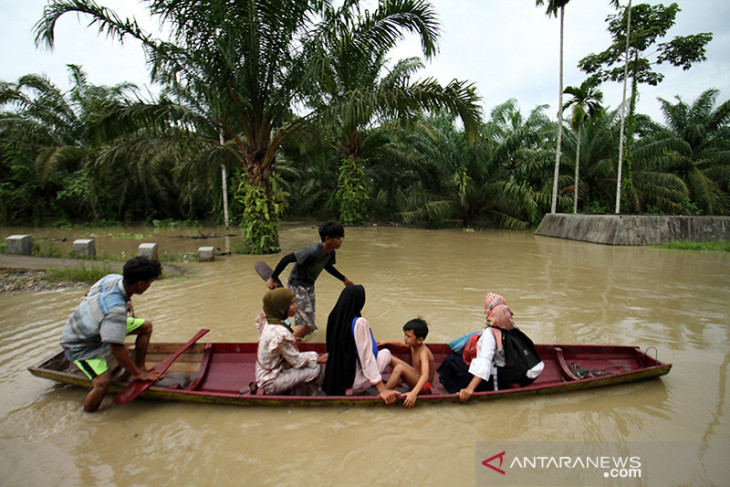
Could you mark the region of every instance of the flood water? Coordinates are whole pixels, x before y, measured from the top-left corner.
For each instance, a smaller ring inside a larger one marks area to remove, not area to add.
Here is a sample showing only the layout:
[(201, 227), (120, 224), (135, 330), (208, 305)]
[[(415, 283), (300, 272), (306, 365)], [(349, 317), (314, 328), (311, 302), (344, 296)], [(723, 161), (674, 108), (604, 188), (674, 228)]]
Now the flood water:
[[(488, 290), (503, 294), (515, 314), (515, 321), (536, 343), (615, 344), (657, 348), (659, 360), (674, 364), (670, 373), (659, 380), (549, 396), (427, 407), (258, 408), (137, 401), (118, 407), (108, 397), (95, 415), (81, 412), (86, 391), (31, 376), (27, 369), (57, 351), (61, 328), (85, 291), (74, 289), (0, 296), (0, 485), (125, 485), (382, 485), (473, 485), (479, 481), (479, 445), (513, 442), (564, 442), (591, 447), (609, 442), (688, 442), (682, 457), (686, 477), (676, 479), (676, 485), (730, 485), (730, 475), (711, 466), (713, 444), (730, 445), (730, 399), (728, 373), (730, 366), (730, 257), (729, 253), (676, 251), (650, 248), (614, 247), (533, 236), (533, 232), (475, 232), (371, 227), (349, 228), (335, 265), (344, 275), (367, 288), (365, 312), (378, 340), (401, 340), (403, 323), (419, 314), (429, 322), (431, 330), (426, 342), (445, 342), (481, 327), (483, 294)], [(229, 255), (210, 263), (189, 263), (193, 276), (159, 280), (142, 296), (134, 296), (135, 313), (155, 322), (153, 340), (185, 342), (200, 328), (211, 328), (204, 341), (256, 341), (254, 321), (266, 289), (252, 267), (261, 256)], [(199, 240), (177, 238), (197, 231), (128, 229), (126, 238), (97, 231), (97, 253), (133, 255), (140, 242), (157, 242), (162, 256), (166, 251), (195, 253), (200, 245), (213, 245), (224, 251), (236, 243), (236, 237)], [(343, 285), (324, 272), (317, 283), (317, 319), (320, 329), (307, 341), (324, 341), (326, 318)], [(319, 240), (314, 225), (286, 224), (280, 234), (283, 253)], [(45, 237), (59, 237), (59, 248), (88, 235), (78, 230), (42, 230)], [(34, 229), (0, 229), (1, 237), (20, 232), (38, 235)], [(283, 254), (263, 257), (273, 267)]]

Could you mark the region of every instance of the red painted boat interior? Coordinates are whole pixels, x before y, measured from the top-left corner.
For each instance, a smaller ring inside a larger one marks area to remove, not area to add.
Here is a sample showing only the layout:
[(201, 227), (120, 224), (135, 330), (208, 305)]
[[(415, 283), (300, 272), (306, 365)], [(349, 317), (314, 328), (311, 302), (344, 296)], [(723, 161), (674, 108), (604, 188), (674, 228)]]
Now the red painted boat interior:
[[(538, 350), (545, 365), (544, 371), (529, 388), (539, 388), (554, 384), (606, 376), (618, 375), (657, 365), (656, 360), (633, 347), (613, 346), (538, 345)], [(256, 343), (210, 343), (196, 351), (195, 358), (191, 357), (190, 365), (199, 364), (197, 370), (188, 370), (185, 380), (174, 372), (168, 374), (163, 386), (212, 393), (244, 393), (255, 378)], [(429, 345), (437, 367), (451, 351), (446, 344)], [(302, 343), (299, 350), (306, 351), (311, 350), (323, 353), (325, 349), (325, 343)], [(390, 350), (397, 356), (409, 362), (410, 356), (407, 347), (394, 347)], [(434, 386), (440, 394), (448, 393), (441, 388), (437, 377)]]

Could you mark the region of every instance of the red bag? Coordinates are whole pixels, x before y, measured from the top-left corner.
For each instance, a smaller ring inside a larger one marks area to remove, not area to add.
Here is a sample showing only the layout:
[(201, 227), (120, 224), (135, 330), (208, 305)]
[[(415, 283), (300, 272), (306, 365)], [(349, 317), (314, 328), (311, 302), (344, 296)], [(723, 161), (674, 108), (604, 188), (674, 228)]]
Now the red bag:
[(462, 352), (462, 358), (464, 362), (469, 366), (471, 362), (477, 355), (477, 343), (482, 334), (475, 334), (470, 337), (467, 342)]

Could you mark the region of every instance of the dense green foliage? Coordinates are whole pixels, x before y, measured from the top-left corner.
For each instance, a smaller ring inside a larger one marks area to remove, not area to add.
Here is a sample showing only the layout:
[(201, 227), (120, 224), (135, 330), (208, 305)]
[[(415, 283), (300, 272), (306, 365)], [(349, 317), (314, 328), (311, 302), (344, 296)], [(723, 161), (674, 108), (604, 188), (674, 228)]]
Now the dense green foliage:
[[(88, 82), (81, 67), (71, 66), (72, 88), (64, 92), (40, 76), (28, 75), (0, 86), (0, 224), (149, 222), (168, 219), (222, 222), (222, 192), (228, 194), (234, 223), (241, 225), (245, 251), (256, 253), (278, 252), (278, 229), (281, 218), (302, 216), (361, 224), (370, 221), (388, 221), (430, 226), (525, 228), (536, 225), (556, 200), (557, 210), (596, 213), (613, 211), (620, 124), (615, 110), (600, 107), (600, 92), (589, 82), (568, 89), (570, 112), (563, 131), (557, 199), (552, 197), (558, 126), (539, 105), (524, 116), (515, 99), (500, 104), (483, 117), (472, 85), (457, 80), (444, 87), (432, 80), (410, 81), (422, 66), (419, 59), (403, 59), (389, 66), (386, 55), (404, 31), (420, 37), (425, 57), (434, 54), (438, 28), (427, 1), (383, 1), (376, 12), (360, 12), (357, 0), (347, 1), (338, 9), (326, 1), (199, 2), (184, 10), (184, 2), (148, 1), (151, 10), (172, 28), (172, 41), (157, 41), (88, 1), (54, 2), (37, 28), (39, 39), (51, 40), (55, 20), (65, 12), (80, 12), (92, 17), (112, 35), (140, 37), (153, 63), (153, 78), (166, 88), (158, 100), (143, 100), (133, 85), (96, 86)], [(718, 91), (709, 89), (692, 103), (663, 101), (663, 124), (636, 113), (633, 125), (631, 212), (672, 214), (724, 215), (730, 213), (730, 101), (716, 106)], [(227, 169), (228, 189), (221, 182), (221, 167)], [(244, 33), (258, 35), (255, 47)], [(251, 5), (268, 8), (249, 12)], [(410, 17), (396, 14), (408, 8)]]
[(273, 197), (269, 198), (264, 194), (264, 187), (252, 184), (245, 177), (241, 181), (235, 197), (244, 209), (242, 228), (243, 246), (246, 253), (262, 254), (269, 253), (275, 253), (279, 251), (278, 233), (275, 229), (278, 229), (283, 208), (282, 202), (283, 196), (275, 183), (271, 184)]
[[(36, 26), (36, 42), (53, 46), (56, 22), (67, 13), (83, 14), (103, 32), (122, 41), (129, 36), (140, 41), (150, 62), (152, 79), (166, 88), (159, 102), (146, 104), (130, 114), (130, 119), (169, 124), (166, 129), (138, 145), (183, 160), (179, 165), (180, 173), (188, 177), (189, 189), (186, 200), (189, 217), (193, 217), (195, 197), (203, 191), (214, 197), (218, 185), (210, 183), (213, 170), (221, 169), (220, 197), (228, 196), (226, 173), (259, 188), (256, 208), (243, 208), (240, 217), (247, 234), (257, 242), (244, 241), (244, 247), (265, 253), (277, 250), (278, 218), (259, 219), (261, 212), (268, 213), (276, 206), (272, 183), (282, 145), (299, 132), (323, 125), (341, 134), (340, 139), (357, 138), (375, 116), (389, 116), (404, 120), (420, 112), (445, 109), (458, 113), (467, 129), (476, 125), (479, 115), (474, 89), (456, 79), (444, 88), (432, 80), (411, 84), (403, 76), (373, 89), (386, 54), (407, 34), (418, 35), (425, 57), (435, 54), (439, 28), (435, 13), (427, 0), (381, 0), (373, 10), (361, 10), (359, 0), (252, 0), (240, 3), (223, 0), (182, 1), (152, 0), (145, 3), (151, 14), (159, 19), (170, 39), (161, 40), (142, 30), (134, 19), (123, 19), (92, 0), (54, 0), (44, 10), (44, 15)], [(92, 194), (72, 187), (70, 194)], [(253, 204), (247, 196), (237, 201)], [(247, 186), (246, 195), (254, 194)], [(114, 158), (124, 153), (116, 150)]]

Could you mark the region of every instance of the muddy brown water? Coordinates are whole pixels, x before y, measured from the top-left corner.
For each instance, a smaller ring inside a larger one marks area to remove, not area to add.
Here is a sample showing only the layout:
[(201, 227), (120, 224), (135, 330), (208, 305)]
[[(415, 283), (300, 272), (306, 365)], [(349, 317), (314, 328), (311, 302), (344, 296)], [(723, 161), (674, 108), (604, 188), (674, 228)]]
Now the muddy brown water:
[[(728, 393), (730, 284), (730, 254), (680, 251), (638, 247), (614, 247), (533, 236), (532, 232), (472, 232), (371, 227), (347, 229), (343, 246), (337, 255), (338, 270), (367, 289), (365, 313), (378, 340), (400, 340), (402, 323), (420, 314), (432, 327), (426, 342), (444, 342), (481, 327), (483, 294), (488, 290), (503, 294), (514, 311), (517, 324), (538, 343), (617, 344), (657, 348), (659, 359), (674, 364), (671, 373), (659, 380), (560, 395), (467, 404), (406, 408), (251, 408), (138, 401), (117, 407), (107, 398), (98, 414), (84, 414), (81, 409), (85, 391), (31, 376), (26, 369), (58, 350), (60, 330), (84, 291), (77, 289), (0, 296), (0, 485), (378, 485), (392, 482), (409, 485), (474, 485), (480, 476), (478, 445), (484, 442), (567, 442), (594, 447), (607, 442), (691, 442), (681, 461), (687, 462), (686, 475), (677, 485), (729, 485), (730, 478), (708, 466), (708, 444), (730, 444), (730, 397)], [(256, 341), (254, 322), (265, 288), (252, 268), (258, 256), (220, 256), (214, 263), (186, 263), (195, 274), (155, 282), (146, 295), (134, 297), (136, 313), (155, 322), (154, 341), (185, 341), (203, 326), (211, 329), (206, 341)], [(99, 251), (131, 256), (141, 242), (155, 241), (163, 252), (195, 254), (201, 245), (214, 245), (224, 252), (236, 243), (236, 237), (197, 239), (178, 237), (223, 234), (222, 229), (125, 229), (121, 232), (3, 228), (0, 237), (21, 232), (55, 240), (60, 247), (93, 234)], [(324, 323), (342, 285), (325, 273), (317, 282), (317, 321), (321, 327), (309, 341), (324, 341)], [(315, 226), (290, 222), (281, 231), (282, 251), (290, 252), (317, 240)], [(263, 257), (273, 267), (282, 254)]]

